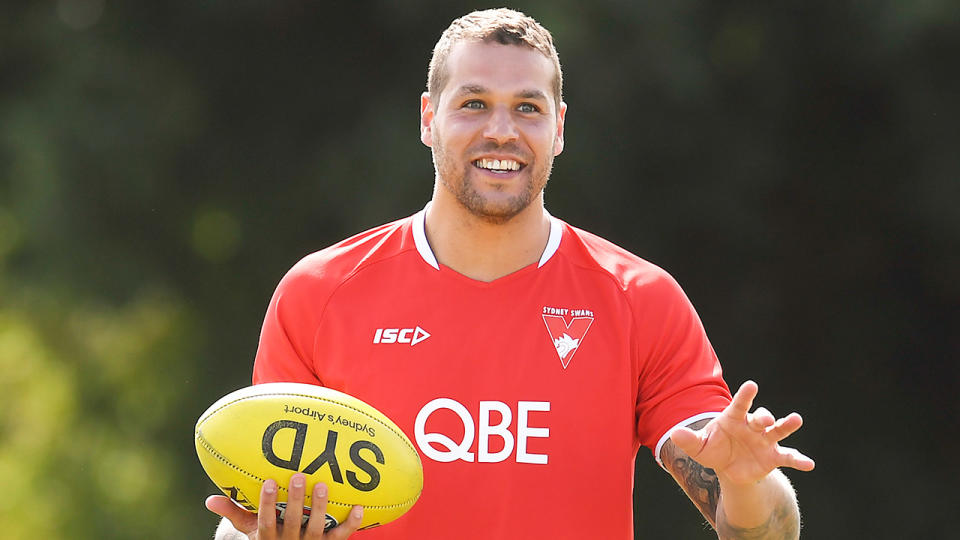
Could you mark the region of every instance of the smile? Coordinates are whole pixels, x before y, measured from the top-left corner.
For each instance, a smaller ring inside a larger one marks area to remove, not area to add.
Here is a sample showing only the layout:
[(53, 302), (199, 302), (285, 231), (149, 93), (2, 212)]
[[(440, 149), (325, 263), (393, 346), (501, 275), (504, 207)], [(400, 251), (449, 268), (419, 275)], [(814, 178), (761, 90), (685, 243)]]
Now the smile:
[(479, 168), (488, 170), (492, 172), (504, 173), (521, 170), (522, 166), (518, 161), (506, 159), (502, 160), (483, 158), (474, 161), (473, 165)]

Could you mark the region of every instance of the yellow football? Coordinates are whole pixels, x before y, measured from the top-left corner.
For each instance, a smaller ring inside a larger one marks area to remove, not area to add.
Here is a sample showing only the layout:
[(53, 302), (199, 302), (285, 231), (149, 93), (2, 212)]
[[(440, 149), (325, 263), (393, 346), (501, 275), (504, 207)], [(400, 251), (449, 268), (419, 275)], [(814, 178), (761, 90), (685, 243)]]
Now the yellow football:
[(307, 476), (306, 506), (311, 506), (311, 487), (320, 480), (328, 485), (327, 528), (344, 521), (353, 505), (364, 506), (363, 528), (386, 524), (404, 514), (417, 500), (423, 487), (423, 475), (419, 455), (409, 439), (389, 418), (359, 399), (328, 388), (296, 383), (269, 383), (244, 388), (224, 396), (199, 417), (195, 430), (195, 444), (200, 461), (207, 474), (223, 493), (250, 511), (258, 511), (260, 490), (264, 481), (270, 477), (278, 482), (278, 515), (282, 516), (287, 498), (287, 486), (292, 475), (300, 471)]

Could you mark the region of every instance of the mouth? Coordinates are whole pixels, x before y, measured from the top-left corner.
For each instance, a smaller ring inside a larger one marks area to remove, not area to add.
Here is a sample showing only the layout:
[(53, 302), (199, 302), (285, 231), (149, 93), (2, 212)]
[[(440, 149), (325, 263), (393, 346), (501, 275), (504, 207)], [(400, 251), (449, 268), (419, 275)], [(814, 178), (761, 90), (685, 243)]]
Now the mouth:
[(495, 174), (506, 175), (517, 172), (524, 168), (526, 165), (515, 160), (511, 159), (503, 159), (481, 158), (471, 162), (476, 167)]

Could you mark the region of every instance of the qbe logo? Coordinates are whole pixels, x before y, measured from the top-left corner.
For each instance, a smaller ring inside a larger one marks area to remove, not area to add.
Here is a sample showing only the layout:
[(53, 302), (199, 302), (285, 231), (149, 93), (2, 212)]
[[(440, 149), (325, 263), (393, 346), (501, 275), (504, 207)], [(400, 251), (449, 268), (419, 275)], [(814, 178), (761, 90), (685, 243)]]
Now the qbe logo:
[(432, 336), (420, 327), (416, 326), (415, 328), (377, 328), (373, 340), (374, 344), (407, 344), (414, 346)]
[[(449, 398), (437, 398), (426, 404), (417, 415), (415, 422), (415, 440), (424, 455), (436, 461), (445, 463), (459, 460), (492, 463), (506, 461), (515, 452), (516, 463), (548, 464), (548, 455), (528, 452), (528, 441), (533, 438), (549, 438), (549, 427), (535, 427), (530, 425), (530, 412), (545, 413), (550, 412), (550, 401), (517, 401), (515, 415), (512, 407), (500, 401), (479, 401), (478, 422), (466, 407), (457, 401)], [(453, 411), (463, 424), (463, 438), (459, 443), (442, 433), (427, 433), (426, 424), (431, 415), (442, 410)], [(500, 439), (504, 445), (501, 450), (490, 452), (492, 437)], [(491, 425), (491, 415), (494, 411), (500, 415), (500, 421)], [(516, 417), (516, 437), (510, 429), (514, 416)], [(477, 441), (476, 457), (470, 450), (476, 437)], [(538, 419), (541, 423), (544, 419), (539, 415)], [(443, 450), (431, 445), (438, 444)]]

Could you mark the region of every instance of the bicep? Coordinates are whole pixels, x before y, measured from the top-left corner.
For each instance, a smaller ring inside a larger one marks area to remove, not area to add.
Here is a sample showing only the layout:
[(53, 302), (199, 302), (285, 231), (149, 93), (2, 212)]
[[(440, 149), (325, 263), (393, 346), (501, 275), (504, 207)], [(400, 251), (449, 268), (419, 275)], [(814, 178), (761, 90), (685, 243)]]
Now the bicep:
[[(720, 495), (720, 486), (718, 478), (713, 469), (704, 467), (684, 452), (668, 438), (661, 448), (660, 457), (662, 464), (712, 526), (716, 527), (716, 518)], [(702, 429), (710, 420), (704, 419), (686, 426), (691, 429), (696, 430)]]

